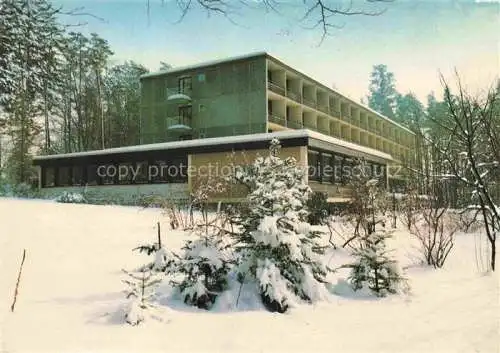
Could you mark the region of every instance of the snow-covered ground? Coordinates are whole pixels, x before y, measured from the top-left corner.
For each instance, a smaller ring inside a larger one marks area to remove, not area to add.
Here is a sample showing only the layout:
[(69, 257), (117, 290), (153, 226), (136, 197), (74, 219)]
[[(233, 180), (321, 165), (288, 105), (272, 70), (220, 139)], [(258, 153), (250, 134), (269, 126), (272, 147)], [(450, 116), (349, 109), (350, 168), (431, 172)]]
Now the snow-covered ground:
[[(410, 280), (411, 294), (381, 298), (354, 296), (342, 282), (346, 273), (340, 272), (331, 277), (335, 284), (330, 302), (294, 308), (286, 314), (272, 314), (261, 308), (241, 305), (239, 309), (231, 311), (224, 310), (224, 301), (214, 313), (191, 309), (179, 305), (164, 307), (163, 321), (150, 320), (136, 328), (123, 323), (121, 308), (124, 302), (121, 268), (131, 269), (145, 261), (144, 256), (130, 250), (139, 244), (155, 241), (157, 220), (163, 224), (163, 240), (172, 250), (180, 247), (186, 235), (180, 231), (167, 232), (168, 222), (160, 211), (129, 207), (62, 204), (47, 201), (0, 199), (0, 352), (7, 352), (243, 352), (378, 352), (495, 353), (499, 351), (499, 273), (485, 274), (482, 270), (487, 260), (484, 250), (486, 246), (485, 240), (476, 235), (458, 235), (455, 246), (444, 269), (438, 270), (417, 266), (415, 245), (404, 230), (396, 232), (393, 244)], [(10, 308), (23, 248), (27, 251), (15, 312), (11, 313)], [(344, 251), (330, 253), (332, 267), (351, 260)], [(240, 302), (253, 301), (243, 294)]]

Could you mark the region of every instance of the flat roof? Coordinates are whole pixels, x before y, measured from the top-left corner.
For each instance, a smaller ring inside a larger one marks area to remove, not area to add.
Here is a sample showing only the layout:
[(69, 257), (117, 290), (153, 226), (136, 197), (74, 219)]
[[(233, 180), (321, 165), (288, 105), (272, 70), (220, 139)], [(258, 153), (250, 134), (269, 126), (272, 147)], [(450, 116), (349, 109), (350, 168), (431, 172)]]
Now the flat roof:
[(99, 150), (40, 156), (35, 156), (32, 160), (37, 161), (70, 158), (85, 157), (136, 152), (155, 151), (184, 148), (189, 148), (220, 145), (227, 145), (263, 141), (267, 141), (273, 138), (277, 138), (281, 140), (304, 138), (317, 140), (343, 147), (354, 152), (362, 153), (389, 161), (394, 161), (391, 155), (368, 147), (362, 146), (306, 129), (301, 130), (288, 130), (270, 133), (263, 133), (211, 138), (188, 140), (129, 146)]
[(285, 63), (281, 60), (264, 51), (260, 51), (243, 55), (230, 57), (193, 64), (154, 72), (141, 75), (140, 79), (160, 76), (208, 67), (230, 62), (231, 62), (249, 59), (257, 57), (265, 57), (292, 71), (296, 74), (305, 78), (315, 84), (322, 87), (323, 89), (331, 92), (356, 105), (402, 129), (414, 135), (413, 131), (391, 119), (383, 115), (367, 106), (344, 95), (338, 91), (325, 85), (311, 77)]
[(181, 66), (154, 72), (144, 74), (140, 76), (140, 79), (145, 78), (156, 77), (165, 75), (175, 73), (197, 69), (202, 68), (213, 66), (229, 62), (244, 60), (256, 57), (260, 57), (269, 56), (266, 52), (262, 51), (260, 52), (255, 52), (243, 55), (230, 57), (203, 62), (198, 63), (189, 65)]

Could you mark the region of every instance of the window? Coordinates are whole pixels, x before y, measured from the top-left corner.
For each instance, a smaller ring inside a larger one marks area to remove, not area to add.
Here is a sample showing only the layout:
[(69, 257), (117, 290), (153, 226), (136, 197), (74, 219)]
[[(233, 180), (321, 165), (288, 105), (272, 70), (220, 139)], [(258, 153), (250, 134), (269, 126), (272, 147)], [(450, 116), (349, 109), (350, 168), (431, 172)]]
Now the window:
[(66, 166), (64, 166), (58, 168), (57, 179), (57, 186), (66, 186), (70, 185), (70, 168)]
[(148, 163), (145, 161), (141, 162), (136, 163), (136, 171), (135, 178), (133, 182), (136, 183), (140, 184), (144, 183), (148, 183), (149, 176), (148, 175)]
[(324, 153), (320, 156), (322, 156), (321, 164), (321, 168), (322, 182), (333, 182), (334, 171), (333, 164), (333, 155)]
[(118, 166), (118, 180), (119, 184), (131, 184), (132, 182), (133, 177), (134, 165), (131, 163), (123, 163)]
[(190, 92), (192, 88), (192, 84), (191, 77), (187, 76), (189, 77), (183, 77), (179, 78), (179, 93), (188, 93)]
[(87, 167), (87, 185), (94, 186), (92, 185), (97, 185), (98, 183), (97, 166), (95, 165), (90, 165), (88, 166)]
[(319, 157), (320, 157), (319, 153), (320, 152), (308, 150), (308, 170), (309, 178), (310, 180), (319, 181), (320, 179), (320, 161)]
[(177, 157), (169, 161), (168, 173), (169, 181), (176, 183), (182, 183), (187, 181), (188, 177), (187, 172), (188, 172), (187, 167), (187, 159), (182, 157)]
[(199, 107), (199, 112), (205, 112), (206, 110), (206, 106), (202, 104), (200, 104)]
[(343, 156), (339, 155), (334, 155), (333, 161), (334, 173), (334, 177), (333, 175), (334, 182), (342, 182), (342, 178), (343, 172), (342, 168), (343, 162)]
[(342, 167), (342, 177), (341, 181), (344, 185), (345, 184), (349, 183), (353, 175), (355, 163), (354, 163), (353, 159), (346, 157), (343, 158)]
[(204, 82), (206, 81), (206, 77), (205, 73), (201, 73), (199, 74), (198, 75), (198, 82)]
[(83, 170), (82, 166), (73, 166), (72, 169), (72, 182), (71, 184), (75, 186), (79, 186), (83, 184)]
[(111, 164), (107, 165), (99, 166), (100, 169), (98, 170), (100, 179), (100, 183), (103, 185), (111, 185), (115, 183), (115, 177), (118, 173), (117, 166)]
[(52, 167), (46, 167), (42, 169), (44, 173), (43, 178), (43, 187), (51, 187), (55, 186), (55, 169)]
[(192, 106), (190, 105), (186, 106), (181, 106), (178, 108), (178, 112), (180, 119), (179, 124), (189, 126), (191, 125), (192, 110)]
[(164, 183), (168, 182), (168, 165), (166, 161), (162, 160), (157, 160), (147, 168), (149, 168), (149, 176), (150, 180), (154, 183)]

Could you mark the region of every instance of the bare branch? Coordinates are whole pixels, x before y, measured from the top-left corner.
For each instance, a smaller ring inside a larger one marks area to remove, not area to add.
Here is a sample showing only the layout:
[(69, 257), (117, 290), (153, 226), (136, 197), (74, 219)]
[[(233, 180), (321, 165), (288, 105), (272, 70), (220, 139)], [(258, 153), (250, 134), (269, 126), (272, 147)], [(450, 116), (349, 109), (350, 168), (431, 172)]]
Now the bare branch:
[[(315, 29), (320, 28), (322, 33), (320, 43), (330, 34), (333, 29), (341, 29), (345, 25), (335, 23), (336, 19), (345, 16), (378, 16), (384, 13), (388, 9), (375, 10), (355, 9), (352, 0), (346, 5), (342, 5), (334, 6), (335, 1), (323, 0), (304, 0), (298, 6), (304, 8), (304, 14), (298, 21), (299, 23), (312, 22), (312, 24), (303, 27), (307, 29)], [(249, 0), (240, 0), (236, 2), (229, 0), (176, 0), (177, 7), (181, 10), (181, 15), (177, 23), (182, 21), (188, 13), (197, 7), (205, 11), (209, 14), (213, 13), (227, 18), (234, 24), (238, 23), (231, 17), (243, 8), (256, 8), (262, 6), (266, 9), (282, 16), (284, 6), (289, 4), (284, 1), (272, 0), (264, 0), (259, 4), (255, 4), (255, 1)], [(381, 3), (390, 3), (395, 0), (365, 0), (365, 2), (370, 4)], [(147, 0), (149, 9), (149, 0)]]

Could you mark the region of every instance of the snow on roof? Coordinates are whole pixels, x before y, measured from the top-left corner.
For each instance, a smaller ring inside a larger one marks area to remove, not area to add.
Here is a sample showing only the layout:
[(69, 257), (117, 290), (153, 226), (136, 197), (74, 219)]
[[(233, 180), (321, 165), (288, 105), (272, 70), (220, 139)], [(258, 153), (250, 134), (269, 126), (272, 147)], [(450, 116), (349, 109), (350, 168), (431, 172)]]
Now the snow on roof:
[(183, 148), (187, 148), (207, 146), (233, 144), (260, 141), (266, 141), (275, 138), (281, 139), (304, 138), (312, 138), (347, 148), (348, 149), (388, 160), (394, 160), (389, 154), (370, 148), (362, 146), (306, 129), (300, 130), (288, 130), (270, 133), (264, 133), (241, 135), (200, 139), (177, 141), (113, 148), (99, 150), (80, 152), (61, 154), (42, 156), (35, 156), (33, 160), (44, 160), (90, 156), (137, 152)]
[(203, 67), (211, 66), (233, 61), (246, 59), (261, 56), (267, 55), (267, 52), (256, 52), (243, 55), (226, 58), (213, 60), (184, 66), (177, 67), (161, 71), (154, 72), (141, 75), (140, 78), (154, 77), (183, 71), (195, 69)]
[[(319, 133), (314, 131), (309, 130), (305, 130), (308, 134), (309, 137), (336, 145), (341, 146), (354, 151), (363, 153), (381, 158), (387, 160), (393, 160), (392, 155), (367, 147), (363, 146), (337, 138)], [(303, 131), (302, 129), (298, 131)]]

